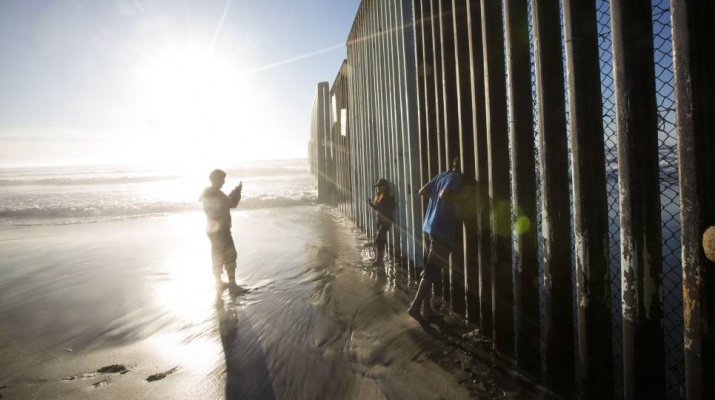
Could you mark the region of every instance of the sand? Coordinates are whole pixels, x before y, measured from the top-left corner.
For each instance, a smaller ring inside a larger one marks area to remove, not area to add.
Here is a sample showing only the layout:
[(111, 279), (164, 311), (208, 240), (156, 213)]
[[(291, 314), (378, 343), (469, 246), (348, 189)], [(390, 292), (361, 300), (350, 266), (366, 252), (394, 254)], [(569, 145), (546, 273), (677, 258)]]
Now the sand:
[(204, 222), (201, 213), (87, 224), (0, 229), (0, 395), (4, 399), (89, 399), (454, 399), (495, 398), (517, 389), (513, 386), (498, 387), (486, 364), (464, 351), (466, 342), (459, 343), (459, 336), (476, 328), (448, 317), (436, 325), (421, 325), (405, 313), (415, 289), (400, 269), (371, 266), (365, 238), (335, 211), (320, 205), (234, 212), (234, 235), (239, 256), (237, 278), (246, 293), (216, 292), (212, 281), (208, 240), (203, 233)]

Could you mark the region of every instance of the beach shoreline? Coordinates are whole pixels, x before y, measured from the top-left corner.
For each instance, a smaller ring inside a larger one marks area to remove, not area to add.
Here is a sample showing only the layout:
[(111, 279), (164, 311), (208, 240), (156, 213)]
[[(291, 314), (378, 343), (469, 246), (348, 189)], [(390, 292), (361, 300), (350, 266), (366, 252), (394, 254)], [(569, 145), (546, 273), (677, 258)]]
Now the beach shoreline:
[[(217, 297), (210, 274), (208, 241), (203, 232), (203, 214), (197, 213), (89, 224), (18, 228), (0, 231), (0, 244), (13, 247), (0, 266), (0, 343), (4, 362), (0, 367), (0, 394), (6, 398), (228, 398), (302, 398), (381, 399), (483, 398), (499, 392), (485, 365), (449, 341), (437, 326), (431, 333), (405, 313), (414, 289), (400, 268), (371, 266), (366, 238), (333, 208), (315, 205), (234, 212), (234, 235), (239, 256), (236, 280), (249, 292), (233, 297), (226, 290)], [(459, 319), (444, 319), (460, 335), (472, 329)]]

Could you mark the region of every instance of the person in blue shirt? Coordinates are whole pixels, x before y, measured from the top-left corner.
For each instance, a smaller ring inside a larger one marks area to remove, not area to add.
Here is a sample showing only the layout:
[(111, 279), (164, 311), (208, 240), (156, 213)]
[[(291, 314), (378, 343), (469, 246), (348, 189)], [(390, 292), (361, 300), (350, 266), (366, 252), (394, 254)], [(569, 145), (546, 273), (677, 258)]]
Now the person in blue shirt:
[(429, 242), (429, 251), (418, 289), (412, 304), (408, 310), (408, 314), (419, 321), (425, 318), (436, 315), (430, 305), (432, 284), (441, 279), (441, 270), (449, 265), (449, 257), (452, 250), (452, 245), (462, 225), (458, 213), (457, 204), (463, 184), (463, 176), (460, 171), (460, 161), (458, 157), (453, 160), (451, 169), (437, 175), (419, 190), (419, 195), (428, 197), (429, 201), (423, 223), (423, 230)]
[(395, 199), (391, 192), (389, 184), (385, 178), (380, 178), (374, 186), (376, 193), (373, 200), (369, 200), (369, 204), (377, 213), (375, 246), (376, 252), (376, 258), (373, 265), (382, 265), (387, 241), (387, 234), (392, 227), (393, 219), (393, 214), (395, 206)]
[(203, 204), (203, 208), (207, 218), (207, 234), (211, 243), (211, 251), (214, 277), (218, 289), (224, 287), (221, 278), (224, 267), (228, 276), (230, 289), (236, 288), (235, 274), (237, 254), (231, 232), (231, 220), (230, 209), (237, 207), (241, 199), (242, 184), (240, 184), (227, 196), (221, 189), (225, 183), (226, 173), (217, 168), (210, 173), (209, 178), (211, 185), (204, 190), (200, 198)]

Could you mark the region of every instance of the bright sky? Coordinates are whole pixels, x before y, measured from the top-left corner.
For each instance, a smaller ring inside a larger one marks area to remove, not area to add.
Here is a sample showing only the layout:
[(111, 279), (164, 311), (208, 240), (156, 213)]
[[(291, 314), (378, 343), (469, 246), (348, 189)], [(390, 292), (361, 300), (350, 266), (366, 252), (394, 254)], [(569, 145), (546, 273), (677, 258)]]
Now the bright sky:
[(115, 163), (190, 164), (225, 163), (277, 158), (306, 157), (312, 102), (317, 82), (333, 81), (345, 56), (345, 43), (360, 1), (354, 0), (0, 0), (0, 167), (44, 165)]

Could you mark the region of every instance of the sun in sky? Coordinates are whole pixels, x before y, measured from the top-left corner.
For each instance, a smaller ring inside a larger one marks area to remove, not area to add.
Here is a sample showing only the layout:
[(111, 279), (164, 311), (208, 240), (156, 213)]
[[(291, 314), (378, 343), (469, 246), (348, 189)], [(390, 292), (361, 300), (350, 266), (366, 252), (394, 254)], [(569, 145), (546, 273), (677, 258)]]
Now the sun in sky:
[(263, 108), (257, 106), (260, 95), (242, 70), (238, 63), (219, 54), (197, 46), (186, 46), (173, 48), (153, 55), (135, 68), (135, 92), (137, 109), (144, 121), (143, 145), (147, 150), (145, 157), (151, 159), (151, 152), (161, 153), (163, 161), (167, 160), (205, 164), (213, 158), (238, 157), (246, 158), (250, 153), (266, 156), (268, 143), (263, 142), (256, 133), (262, 120), (267, 117)]
[(0, 166), (91, 164), (225, 165), (235, 162), (268, 159), (306, 157), (311, 108), (317, 82), (333, 80), (345, 56), (345, 41), (360, 1), (292, 0), (253, 2), (226, 0), (190, 0), (178, 2), (131, 0), (100, 2), (85, 0), (42, 0), (34, 2), (0, 2), (0, 124)]

